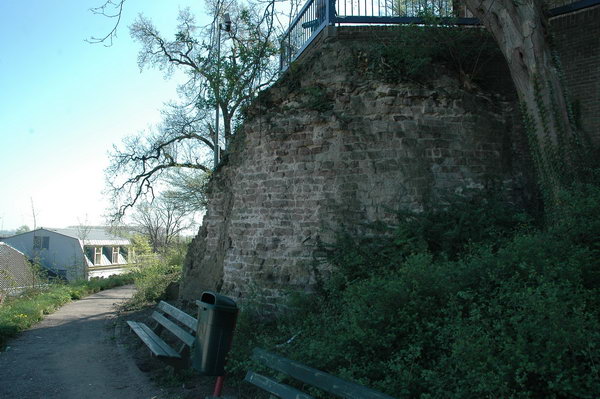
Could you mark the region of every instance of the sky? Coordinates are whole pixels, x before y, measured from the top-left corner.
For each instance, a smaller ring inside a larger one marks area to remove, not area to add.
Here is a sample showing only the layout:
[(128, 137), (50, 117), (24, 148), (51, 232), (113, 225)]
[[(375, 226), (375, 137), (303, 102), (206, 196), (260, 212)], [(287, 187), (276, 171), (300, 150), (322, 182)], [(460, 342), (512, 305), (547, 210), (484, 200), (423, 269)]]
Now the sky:
[[(179, 9), (189, 7), (199, 17), (203, 16), (202, 0), (127, 0), (117, 37), (111, 47), (85, 42), (92, 36), (103, 36), (111, 30), (113, 21), (91, 13), (88, 9), (102, 4), (104, 0), (0, 0), (0, 230), (12, 230), (24, 225), (34, 228), (33, 210), (35, 210), (37, 227), (63, 227), (83, 224), (104, 225), (106, 210), (111, 204), (103, 193), (105, 189), (104, 169), (108, 166), (108, 151), (125, 137), (147, 129), (160, 121), (160, 111), (164, 103), (177, 98), (176, 88), (181, 76), (166, 80), (159, 70), (145, 69), (141, 73), (137, 63), (137, 56), (140, 46), (130, 38), (128, 28), (140, 12), (151, 19), (162, 34), (173, 35)], [(209, 23), (204, 16), (200, 23)]]

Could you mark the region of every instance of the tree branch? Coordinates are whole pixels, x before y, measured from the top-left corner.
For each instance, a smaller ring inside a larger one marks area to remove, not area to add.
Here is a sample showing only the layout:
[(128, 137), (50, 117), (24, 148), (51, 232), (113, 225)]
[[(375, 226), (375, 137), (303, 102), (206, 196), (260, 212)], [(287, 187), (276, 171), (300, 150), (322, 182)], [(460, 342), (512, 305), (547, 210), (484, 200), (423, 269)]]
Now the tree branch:
[[(104, 36), (98, 38), (93, 36), (86, 40), (86, 42), (93, 44), (103, 43), (105, 46), (109, 47), (113, 45), (113, 40), (116, 36), (118, 27), (121, 21), (123, 9), (124, 4), (126, 0), (118, 0), (116, 3), (112, 0), (107, 0), (104, 4), (98, 7), (91, 8), (90, 10), (93, 14), (98, 15), (112, 19), (117, 19), (113, 26), (110, 32)], [(107, 12), (108, 7), (111, 7), (116, 11), (112, 12)], [(109, 43), (107, 44), (107, 40)]]

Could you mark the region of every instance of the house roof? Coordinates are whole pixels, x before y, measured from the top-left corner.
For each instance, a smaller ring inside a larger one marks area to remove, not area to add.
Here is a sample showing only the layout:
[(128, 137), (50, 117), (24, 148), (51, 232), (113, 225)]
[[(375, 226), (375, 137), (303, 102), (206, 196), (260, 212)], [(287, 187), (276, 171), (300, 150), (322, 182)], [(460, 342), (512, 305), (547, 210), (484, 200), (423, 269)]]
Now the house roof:
[(62, 229), (47, 228), (46, 230), (52, 231), (66, 236), (74, 238), (83, 242), (83, 245), (130, 245), (130, 241), (125, 238), (119, 237), (109, 232), (103, 228), (60, 228)]
[(94, 227), (86, 228), (38, 228), (38, 229), (22, 233), (6, 238), (11, 238), (27, 234), (35, 234), (35, 233), (43, 230), (55, 233), (78, 240), (85, 246), (127, 246), (132, 244), (129, 239), (120, 237), (110, 233), (106, 228)]

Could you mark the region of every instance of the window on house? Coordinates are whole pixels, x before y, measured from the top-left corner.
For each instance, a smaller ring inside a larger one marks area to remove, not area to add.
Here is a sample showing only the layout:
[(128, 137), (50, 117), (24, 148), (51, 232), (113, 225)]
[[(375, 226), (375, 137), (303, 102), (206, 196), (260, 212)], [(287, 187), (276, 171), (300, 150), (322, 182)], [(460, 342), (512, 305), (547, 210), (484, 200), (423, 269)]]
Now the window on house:
[(94, 264), (95, 265), (99, 265), (101, 264), (102, 256), (102, 247), (95, 247)]
[(49, 237), (47, 236), (34, 236), (33, 239), (33, 245), (34, 249), (40, 250), (41, 249), (49, 249)]
[(135, 259), (135, 255), (133, 247), (128, 247), (124, 250), (126, 251), (124, 255), (125, 259), (126, 259), (127, 263), (133, 263)]
[(95, 248), (86, 246), (84, 249), (85, 253), (85, 256), (90, 263), (93, 264), (94, 254), (94, 249)]
[(129, 251), (127, 247), (123, 246), (124, 247), (119, 247), (119, 251), (120, 255), (125, 261), (127, 263), (129, 263), (129, 258), (128, 251)]
[(113, 247), (112, 250), (112, 263), (115, 264), (119, 263), (119, 258), (118, 260), (119, 254), (119, 247)]

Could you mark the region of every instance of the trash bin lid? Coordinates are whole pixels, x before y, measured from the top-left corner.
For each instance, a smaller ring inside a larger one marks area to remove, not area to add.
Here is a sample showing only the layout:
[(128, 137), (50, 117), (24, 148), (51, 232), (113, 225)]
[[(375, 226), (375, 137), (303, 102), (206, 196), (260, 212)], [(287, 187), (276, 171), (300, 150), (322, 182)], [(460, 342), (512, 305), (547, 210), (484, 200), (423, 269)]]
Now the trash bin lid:
[(197, 305), (220, 310), (233, 312), (237, 312), (237, 307), (236, 302), (232, 299), (224, 295), (222, 295), (212, 291), (203, 292), (199, 301), (195, 301)]

